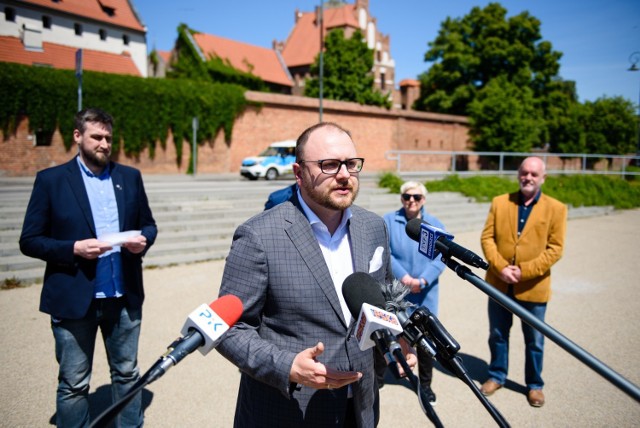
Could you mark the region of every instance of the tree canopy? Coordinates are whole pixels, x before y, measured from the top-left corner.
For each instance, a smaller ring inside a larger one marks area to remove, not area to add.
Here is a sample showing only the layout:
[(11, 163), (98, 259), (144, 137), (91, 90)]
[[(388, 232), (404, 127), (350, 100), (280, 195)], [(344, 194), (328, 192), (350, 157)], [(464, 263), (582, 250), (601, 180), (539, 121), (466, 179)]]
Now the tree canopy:
[[(374, 87), (374, 78), (371, 71), (374, 63), (373, 49), (369, 49), (360, 30), (356, 30), (349, 39), (345, 38), (343, 29), (336, 29), (329, 32), (325, 38), (325, 50), (323, 54), (323, 98), (336, 100), (356, 102), (360, 104), (382, 106), (390, 108), (391, 104), (387, 95), (377, 91)], [(319, 83), (320, 55), (317, 55), (309, 71), (313, 77), (306, 79), (304, 96), (319, 97)]]
[(563, 80), (559, 74), (561, 53), (554, 50), (551, 43), (542, 38), (540, 21), (526, 11), (508, 18), (506, 9), (497, 3), (490, 3), (485, 8), (475, 7), (463, 18), (447, 18), (442, 24), (436, 39), (428, 44), (429, 48), (424, 57), (432, 66), (420, 76), (421, 92), (414, 105), (415, 109), (443, 113), (468, 115), (471, 123), (470, 135), (477, 151), (516, 151), (527, 152), (534, 148), (542, 148), (561, 153), (582, 153), (625, 154), (633, 152), (637, 122), (631, 103), (619, 97), (598, 99), (594, 102), (579, 103), (574, 82)]

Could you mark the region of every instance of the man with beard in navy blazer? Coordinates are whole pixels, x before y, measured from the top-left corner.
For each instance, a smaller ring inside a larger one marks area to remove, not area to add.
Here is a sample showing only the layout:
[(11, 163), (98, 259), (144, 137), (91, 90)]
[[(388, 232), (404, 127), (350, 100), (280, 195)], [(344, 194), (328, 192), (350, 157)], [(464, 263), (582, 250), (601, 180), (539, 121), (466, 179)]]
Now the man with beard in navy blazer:
[[(143, 298), (142, 257), (155, 241), (157, 228), (149, 206), (140, 171), (110, 161), (113, 118), (103, 110), (90, 108), (76, 114), (73, 138), (78, 147), (78, 155), (65, 164), (44, 170), (37, 174), (25, 217), (20, 242), (21, 251), (26, 255), (44, 260), (46, 264), (39, 310), (51, 315), (51, 325), (55, 341), (55, 353), (59, 366), (56, 406), (56, 424), (65, 427), (83, 427), (89, 425), (89, 385), (97, 330), (101, 329), (111, 373), (113, 399), (117, 400), (126, 394), (139, 378), (137, 356)], [(117, 426), (137, 427), (144, 423), (140, 393), (118, 415)], [(102, 238), (124, 231), (140, 231), (121, 242)]]
[[(374, 427), (379, 415), (378, 392), (374, 370), (374, 347), (361, 352), (353, 333), (353, 320), (342, 294), (342, 283), (352, 272), (368, 272), (379, 282), (390, 281), (389, 237), (381, 217), (352, 204), (359, 190), (359, 174), (365, 160), (357, 157), (356, 149), (349, 133), (335, 123), (320, 123), (309, 128), (298, 137), (294, 170), (298, 187), (290, 199), (248, 220), (236, 230), (222, 279), (220, 295), (233, 294), (242, 299), (244, 310), (242, 317), (226, 334), (216, 349), (242, 371), (235, 417), (235, 427)], [(407, 360), (412, 368), (418, 362), (414, 354), (408, 354)]]

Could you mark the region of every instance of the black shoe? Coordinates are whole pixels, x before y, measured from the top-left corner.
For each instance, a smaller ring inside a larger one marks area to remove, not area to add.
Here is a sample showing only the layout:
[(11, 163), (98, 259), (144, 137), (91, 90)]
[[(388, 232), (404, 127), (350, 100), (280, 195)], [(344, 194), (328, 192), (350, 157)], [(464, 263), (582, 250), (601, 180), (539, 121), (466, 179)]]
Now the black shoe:
[(426, 397), (429, 403), (433, 406), (437, 404), (437, 399), (435, 394), (432, 389), (428, 386), (424, 386), (423, 389), (424, 397)]

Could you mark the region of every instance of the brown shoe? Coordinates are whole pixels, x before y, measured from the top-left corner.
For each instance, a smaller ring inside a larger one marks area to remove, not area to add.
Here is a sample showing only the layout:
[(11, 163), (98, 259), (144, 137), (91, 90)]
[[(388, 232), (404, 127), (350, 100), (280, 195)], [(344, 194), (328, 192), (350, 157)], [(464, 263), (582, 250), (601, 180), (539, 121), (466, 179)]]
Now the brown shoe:
[(543, 406), (545, 402), (545, 398), (542, 390), (538, 389), (533, 389), (528, 391), (527, 396), (528, 403), (533, 407), (541, 407)]
[(490, 396), (496, 391), (504, 386), (500, 384), (490, 379), (489, 379), (482, 385), (480, 389), (481, 393), (485, 396)]

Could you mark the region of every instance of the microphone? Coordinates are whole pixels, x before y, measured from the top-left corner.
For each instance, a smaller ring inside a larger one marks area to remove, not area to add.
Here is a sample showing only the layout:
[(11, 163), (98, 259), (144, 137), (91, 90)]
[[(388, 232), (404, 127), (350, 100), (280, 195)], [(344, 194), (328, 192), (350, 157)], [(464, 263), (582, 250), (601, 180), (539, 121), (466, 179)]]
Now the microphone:
[(394, 335), (402, 332), (402, 328), (398, 319), (393, 313), (388, 312), (383, 309), (385, 302), (377, 282), (368, 274), (363, 272), (355, 272), (347, 277), (343, 283), (342, 292), (350, 312), (356, 321), (355, 326), (355, 336), (358, 341), (358, 345), (361, 350), (365, 350), (375, 346), (383, 355), (388, 366), (395, 378), (400, 378), (396, 360), (401, 359), (406, 364), (401, 348)]
[(242, 315), (243, 307), (241, 300), (233, 295), (225, 295), (212, 302), (210, 305), (203, 304), (190, 313), (181, 331), (182, 336), (170, 344), (167, 350), (150, 370), (148, 374), (148, 383), (150, 383), (163, 375), (168, 369), (177, 364), (185, 357), (197, 349), (205, 356), (217, 346), (221, 337)]
[(414, 346), (419, 346), (442, 362), (441, 358), (448, 360), (454, 357), (461, 347), (457, 342), (448, 332), (438, 319), (429, 309), (422, 306), (418, 307), (412, 311), (410, 309), (417, 306), (403, 300), (409, 290), (397, 280), (390, 284), (378, 284), (386, 301), (386, 308), (396, 314), (401, 323), (403, 330), (402, 335)]
[(407, 223), (405, 230), (408, 236), (419, 243), (419, 252), (432, 260), (436, 258), (440, 252), (446, 258), (455, 257), (472, 266), (487, 270), (489, 266), (482, 258), (471, 251), (451, 241), (454, 236), (441, 229), (431, 225), (427, 222), (417, 218), (414, 218)]
[(377, 283), (369, 274), (362, 272), (355, 272), (347, 277), (343, 283), (342, 292), (350, 312), (357, 321), (356, 326), (355, 336), (358, 340), (358, 345), (362, 351), (375, 346), (375, 337), (374, 333), (378, 330), (387, 330), (392, 334), (398, 334), (402, 332), (402, 327), (397, 317), (393, 314), (383, 309), (385, 305), (384, 299)]

